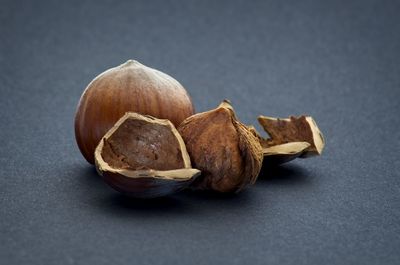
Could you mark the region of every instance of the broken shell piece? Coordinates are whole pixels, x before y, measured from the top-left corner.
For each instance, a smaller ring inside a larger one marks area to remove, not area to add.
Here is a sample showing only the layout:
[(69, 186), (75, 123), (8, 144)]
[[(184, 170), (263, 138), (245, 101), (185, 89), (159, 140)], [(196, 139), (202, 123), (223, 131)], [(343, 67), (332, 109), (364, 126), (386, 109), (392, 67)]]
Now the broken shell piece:
[(277, 165), (285, 163), (295, 159), (301, 156), (310, 145), (309, 143), (305, 142), (290, 142), (292, 143), (287, 143), (273, 146), (269, 147), (263, 148), (264, 160), (265, 165)]
[(288, 162), (296, 158), (304, 158), (317, 155), (320, 155), (324, 147), (324, 139), (314, 120), (310, 117), (304, 116), (297, 117), (292, 117), (285, 119), (274, 118), (262, 116), (259, 116), (258, 121), (271, 138), (263, 138), (252, 125), (248, 126), (249, 130), (258, 138), (263, 149), (264, 159), (263, 165), (277, 165)]
[(263, 116), (259, 116), (258, 121), (270, 137), (261, 143), (263, 146), (268, 147), (294, 142), (306, 142), (311, 145), (303, 151), (299, 157), (304, 158), (321, 154), (325, 144), (323, 136), (313, 118), (309, 116), (291, 117), (284, 119), (274, 118)]
[(195, 178), (200, 174), (199, 170), (191, 168), (190, 159), (182, 138), (172, 123), (168, 120), (159, 119), (149, 116), (141, 115), (137, 113), (126, 113), (105, 135), (100, 142), (95, 151), (95, 158), (96, 168), (99, 173), (108, 184), (119, 192), (133, 197), (146, 198), (158, 197), (168, 195), (183, 189), (190, 185)]

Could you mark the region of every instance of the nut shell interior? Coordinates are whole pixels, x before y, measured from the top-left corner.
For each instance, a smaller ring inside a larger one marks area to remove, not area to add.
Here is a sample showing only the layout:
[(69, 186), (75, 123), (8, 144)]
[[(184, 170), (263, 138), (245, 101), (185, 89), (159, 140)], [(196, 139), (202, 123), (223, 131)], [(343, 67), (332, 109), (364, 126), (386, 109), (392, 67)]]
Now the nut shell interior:
[(249, 127), (253, 134), (258, 138), (263, 149), (264, 159), (264, 164), (269, 165), (277, 165), (288, 162), (296, 158), (305, 158), (321, 154), (324, 147), (324, 138), (315, 121), (312, 117), (308, 116), (291, 117), (283, 119), (263, 116), (259, 116), (258, 120), (260, 124), (268, 134), (270, 138), (263, 138), (256, 130), (253, 126)]
[(126, 113), (107, 133), (102, 139), (95, 151), (95, 157), (96, 167), (99, 173), (110, 186), (125, 194), (136, 197), (153, 197), (164, 196), (178, 191), (186, 187), (200, 174), (199, 170), (191, 168), (191, 163), (183, 140), (174, 126), (170, 121), (142, 115), (135, 113)]
[(293, 142), (306, 142), (311, 145), (301, 154), (302, 158), (313, 156), (320, 155), (324, 149), (325, 141), (323, 136), (315, 121), (312, 117), (308, 116), (291, 117), (283, 119), (263, 116), (258, 116), (258, 121), (271, 138), (265, 140), (263, 144), (267, 146), (271, 146)]

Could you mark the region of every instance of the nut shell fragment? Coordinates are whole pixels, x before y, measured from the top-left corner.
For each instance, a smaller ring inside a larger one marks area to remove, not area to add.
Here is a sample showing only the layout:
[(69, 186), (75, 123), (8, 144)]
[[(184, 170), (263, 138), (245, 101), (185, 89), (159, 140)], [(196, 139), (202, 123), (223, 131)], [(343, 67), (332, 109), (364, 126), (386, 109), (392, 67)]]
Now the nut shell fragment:
[(263, 163), (267, 165), (277, 165), (289, 162), (299, 157), (309, 148), (310, 144), (306, 142), (291, 142), (289, 143), (281, 144), (263, 148), (264, 158)]
[(261, 145), (258, 140), (246, 126), (239, 122), (232, 107), (228, 101), (224, 101), (216, 109), (194, 115), (186, 119), (178, 128), (186, 144), (193, 166), (201, 170), (203, 174), (193, 183), (193, 187), (199, 189), (212, 190), (220, 192), (233, 192), (238, 191), (255, 182), (261, 168), (263, 158)]
[(260, 136), (254, 127), (250, 126), (250, 129), (259, 140), (263, 148), (264, 158), (264, 163), (268, 165), (277, 165), (288, 162), (296, 158), (305, 158), (321, 154), (324, 147), (324, 140), (323, 136), (312, 117), (308, 116), (291, 117), (284, 119), (262, 116), (258, 116), (258, 121), (271, 138), (264, 138)]
[(315, 121), (312, 117), (308, 116), (291, 117), (284, 119), (262, 116), (258, 116), (258, 120), (260, 124), (269, 135), (271, 138), (266, 140), (266, 144), (269, 146), (293, 142), (306, 142), (311, 145), (301, 154), (302, 158), (319, 155), (321, 154), (325, 144), (324, 138)]
[(118, 191), (127, 195), (135, 197), (144, 198), (158, 197), (171, 194), (189, 186), (200, 173), (199, 170), (191, 168), (190, 160), (183, 140), (172, 123), (170, 121), (158, 119), (150, 116), (146, 116), (135, 113), (126, 113), (106, 134), (100, 142), (95, 151), (95, 160), (97, 171), (109, 185)]

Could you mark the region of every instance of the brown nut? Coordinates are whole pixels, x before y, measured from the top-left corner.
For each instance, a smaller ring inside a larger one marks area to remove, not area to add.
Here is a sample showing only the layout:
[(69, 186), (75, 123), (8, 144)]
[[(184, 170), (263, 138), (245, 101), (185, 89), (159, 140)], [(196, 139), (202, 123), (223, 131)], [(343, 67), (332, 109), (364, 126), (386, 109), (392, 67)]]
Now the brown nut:
[(143, 65), (134, 60), (130, 60), (123, 64), (108, 70), (99, 75), (88, 85), (80, 99), (75, 118), (75, 134), (77, 143), (82, 154), (89, 163), (94, 163), (94, 151), (100, 140), (109, 129), (114, 125), (116, 121), (126, 113), (130, 111), (153, 116), (158, 118), (169, 119), (173, 124), (177, 126), (187, 117), (194, 113), (192, 102), (187, 92), (180, 83), (168, 75), (159, 71)]
[(263, 148), (264, 158), (264, 163), (272, 165), (286, 163), (298, 157), (303, 158), (319, 155), (321, 154), (324, 147), (324, 140), (323, 136), (312, 117), (308, 116), (290, 117), (286, 119), (275, 118), (263, 116), (259, 116), (258, 120), (260, 124), (268, 134), (270, 138), (265, 139), (258, 134), (254, 128), (251, 128), (252, 132), (258, 137)]
[(248, 128), (238, 121), (233, 109), (228, 101), (223, 101), (219, 107), (213, 110), (193, 115), (185, 120), (178, 128), (186, 144), (187, 149), (194, 167), (201, 170), (202, 174), (193, 184), (193, 188), (206, 189), (222, 192), (230, 192), (239, 191), (249, 184), (253, 184), (256, 180), (261, 168), (263, 156), (261, 146), (258, 140), (251, 132)]
[(183, 140), (174, 126), (169, 120), (161, 120), (150, 116), (146, 116), (135, 113), (126, 113), (106, 134), (100, 142), (95, 151), (95, 160), (97, 171), (109, 185), (118, 191), (127, 195), (140, 198), (148, 198), (164, 196), (174, 193), (185, 188), (190, 185), (195, 178), (201, 174), (199, 170), (191, 168), (191, 163)]

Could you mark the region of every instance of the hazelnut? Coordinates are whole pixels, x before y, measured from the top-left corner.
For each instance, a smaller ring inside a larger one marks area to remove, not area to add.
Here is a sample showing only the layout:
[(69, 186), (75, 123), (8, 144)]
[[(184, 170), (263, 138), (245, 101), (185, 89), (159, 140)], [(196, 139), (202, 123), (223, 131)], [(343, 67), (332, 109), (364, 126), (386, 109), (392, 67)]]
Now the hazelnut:
[(190, 97), (182, 85), (177, 81), (168, 75), (157, 70), (153, 69), (133, 60), (130, 60), (121, 65), (110, 69), (97, 76), (87, 87), (81, 97), (77, 109), (75, 119), (75, 134), (77, 143), (82, 154), (89, 163), (94, 163), (94, 151), (100, 140), (104, 135), (115, 123), (121, 116), (130, 111), (153, 116), (158, 118), (169, 119), (173, 124), (177, 126), (187, 117), (194, 113), (194, 109)]
[(228, 101), (224, 101), (216, 109), (194, 115), (184, 120), (178, 129), (183, 138), (191, 160), (194, 167), (199, 169), (202, 173), (200, 177), (193, 183), (192, 187), (199, 189), (205, 189), (223, 192), (230, 192), (239, 191), (249, 184), (253, 184), (256, 180), (261, 168), (263, 156), (261, 146), (258, 140), (246, 126), (239, 122), (232, 107)]
[(178, 191), (190, 185), (195, 178), (200, 174), (199, 170), (191, 168), (191, 163), (183, 140), (174, 126), (169, 120), (158, 119), (150, 116), (146, 116), (135, 113), (126, 113), (105, 135), (100, 142), (95, 151), (95, 163), (98, 172), (109, 185), (118, 191), (130, 196), (142, 198), (148, 198), (164, 196)]
[(309, 116), (290, 117), (285, 119), (268, 117), (259, 115), (258, 120), (260, 124), (270, 137), (271, 138), (262, 138), (257, 132), (253, 126), (251, 129), (253, 134), (257, 136), (263, 149), (264, 159), (264, 163), (270, 165), (286, 163), (298, 157), (301, 158), (305, 158), (321, 154), (324, 147), (324, 139), (314, 119)]

